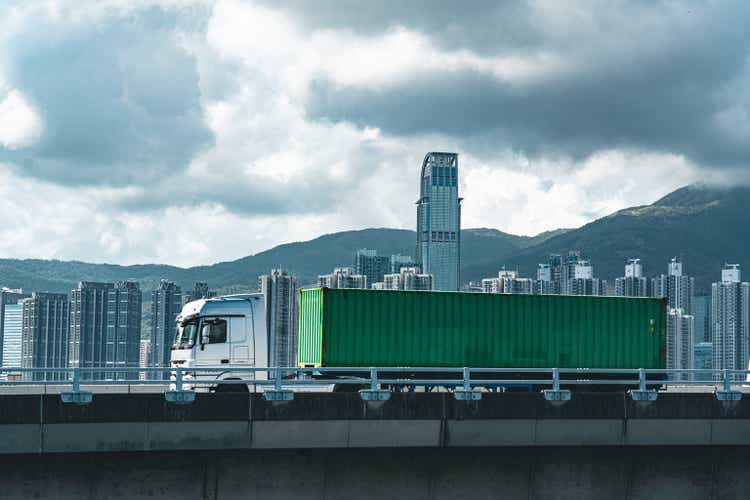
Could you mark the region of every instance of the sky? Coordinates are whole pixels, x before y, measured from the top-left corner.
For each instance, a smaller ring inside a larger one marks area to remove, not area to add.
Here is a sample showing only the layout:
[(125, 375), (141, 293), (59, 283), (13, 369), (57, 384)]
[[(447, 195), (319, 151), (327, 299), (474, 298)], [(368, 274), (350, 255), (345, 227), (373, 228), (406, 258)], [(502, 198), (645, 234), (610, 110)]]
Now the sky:
[(0, 257), (61, 259), (126, 264), (157, 262), (188, 266), (235, 259), (286, 242), (304, 240), (335, 231), (373, 227), (415, 228), (420, 163), (428, 151), (458, 152), (463, 227), (487, 227), (528, 235), (563, 227), (576, 227), (625, 207), (650, 203), (677, 188), (693, 183), (747, 184), (750, 170), (750, 3), (742, 1), (473, 1), (229, 0), (3, 1), (0, 13)]

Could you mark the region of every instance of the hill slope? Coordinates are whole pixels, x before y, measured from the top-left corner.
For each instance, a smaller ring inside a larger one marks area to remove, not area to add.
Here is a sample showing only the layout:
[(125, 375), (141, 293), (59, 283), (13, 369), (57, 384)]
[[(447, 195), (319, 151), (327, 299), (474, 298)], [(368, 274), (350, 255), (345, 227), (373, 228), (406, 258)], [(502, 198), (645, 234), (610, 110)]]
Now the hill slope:
[[(467, 281), (495, 275), (501, 266), (516, 267), (526, 276), (534, 276), (537, 263), (547, 261), (548, 255), (579, 248), (593, 263), (597, 276), (605, 278), (621, 276), (626, 258), (643, 259), (645, 273), (650, 276), (665, 271), (667, 261), (674, 256), (682, 257), (688, 273), (696, 277), (699, 290), (705, 292), (725, 261), (735, 262), (750, 270), (750, 236), (746, 230), (750, 217), (750, 188), (721, 189), (691, 186), (676, 191), (650, 205), (625, 209), (576, 229), (552, 231), (532, 237), (510, 235), (494, 229), (467, 229), (462, 232), (462, 280)], [(413, 231), (380, 228), (327, 234), (309, 241), (286, 244), (233, 261), (189, 268), (160, 265), (125, 266), (44, 260), (0, 259), (0, 285), (34, 290), (69, 291), (81, 279), (103, 281), (137, 279), (147, 292), (162, 278), (173, 280), (188, 290), (195, 281), (206, 281), (213, 288), (255, 288), (258, 276), (275, 267), (284, 267), (298, 275), (302, 284), (313, 283), (318, 274), (329, 272), (336, 266), (352, 265), (355, 251), (360, 248), (374, 248), (384, 255), (395, 253), (412, 255), (416, 237)]]
[(698, 290), (705, 292), (719, 276), (721, 266), (727, 261), (740, 264), (750, 272), (750, 235), (746, 229), (750, 218), (750, 188), (737, 188), (725, 189), (690, 186), (676, 191), (650, 205), (625, 209), (581, 227), (550, 238), (536, 245), (523, 249), (511, 256), (500, 257), (495, 260), (467, 266), (463, 279), (474, 279), (494, 275), (502, 265), (517, 267), (525, 276), (534, 276), (537, 263), (546, 261), (549, 253), (561, 253), (571, 249), (580, 249), (592, 261), (596, 275), (605, 278), (613, 278), (622, 275), (625, 262), (628, 258), (642, 258), (645, 272), (648, 276), (666, 272), (666, 262), (675, 255), (683, 259), (686, 273), (696, 276)]
[[(285, 267), (297, 275), (304, 284), (313, 283), (319, 274), (330, 272), (334, 267), (352, 265), (356, 250), (362, 248), (374, 248), (384, 255), (399, 253), (409, 255), (413, 253), (416, 237), (415, 231), (389, 229), (365, 229), (324, 235), (309, 241), (284, 244), (260, 253), (233, 261), (189, 268), (182, 268), (164, 265), (142, 265), (124, 266), (105, 264), (95, 264), (73, 261), (0, 259), (0, 286), (21, 287), (27, 290), (68, 291), (80, 280), (109, 281), (132, 279), (139, 281), (144, 290), (151, 290), (162, 278), (175, 281), (186, 289), (191, 288), (195, 281), (205, 281), (213, 288), (255, 288), (257, 277), (275, 267)], [(532, 237), (510, 235), (493, 229), (467, 229), (462, 232), (464, 262), (480, 263), (491, 262), (500, 257), (512, 254), (556, 234), (552, 232)]]

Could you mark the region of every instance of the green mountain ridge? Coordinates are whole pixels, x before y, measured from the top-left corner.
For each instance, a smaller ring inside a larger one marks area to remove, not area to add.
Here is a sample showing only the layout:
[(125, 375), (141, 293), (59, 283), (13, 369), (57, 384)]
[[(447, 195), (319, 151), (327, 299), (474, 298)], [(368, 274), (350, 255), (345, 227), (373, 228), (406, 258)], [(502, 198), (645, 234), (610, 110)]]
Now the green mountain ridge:
[(573, 230), (549, 238), (537, 245), (523, 249), (514, 255), (467, 267), (463, 278), (476, 280), (484, 276), (494, 275), (501, 265), (516, 268), (525, 276), (533, 276), (538, 263), (547, 261), (549, 253), (562, 253), (572, 249), (580, 249), (592, 262), (596, 276), (609, 279), (623, 275), (627, 258), (641, 258), (644, 266), (644, 274), (651, 276), (666, 272), (667, 261), (674, 256), (682, 259), (686, 273), (696, 278), (699, 293), (707, 293), (711, 283), (719, 278), (722, 265), (727, 261), (740, 264), (744, 268), (750, 267), (749, 251), (750, 237), (745, 229), (750, 219), (750, 187), (717, 188), (694, 185), (679, 189), (649, 205), (624, 209)]
[[(717, 278), (726, 260), (750, 268), (749, 250), (750, 240), (746, 228), (750, 211), (750, 188), (738, 187), (725, 189), (702, 186), (689, 186), (673, 192), (652, 204), (624, 209), (575, 229), (563, 229), (545, 232), (535, 236), (517, 236), (486, 227), (462, 230), (462, 282), (496, 275), (500, 267), (518, 268), (523, 276), (535, 276), (537, 263), (546, 262), (550, 253), (561, 253), (578, 248), (592, 261), (596, 276), (609, 279), (622, 275), (627, 258), (642, 258), (645, 273), (650, 276), (665, 272), (668, 260), (675, 256), (682, 258), (686, 273), (696, 277), (698, 290), (704, 293)], [(156, 264), (126, 266), (68, 261), (31, 259), (0, 259), (0, 286), (29, 290), (68, 292), (81, 280), (103, 281), (138, 280), (145, 292), (153, 289), (162, 278), (174, 281), (188, 291), (196, 281), (206, 281), (211, 288), (226, 291), (255, 289), (258, 276), (278, 267), (284, 267), (298, 276), (301, 284), (313, 284), (317, 275), (329, 272), (335, 267), (352, 265), (355, 251), (361, 248), (375, 248), (382, 256), (397, 253), (413, 255), (416, 237), (414, 230), (372, 228), (327, 234), (308, 241), (283, 244), (262, 252), (232, 261), (188, 268)]]
[[(184, 290), (191, 289), (195, 281), (206, 281), (211, 288), (229, 291), (255, 288), (258, 276), (278, 267), (284, 267), (298, 276), (302, 285), (316, 282), (318, 275), (332, 271), (334, 267), (353, 265), (354, 253), (361, 248), (373, 248), (383, 255), (399, 254), (413, 255), (416, 238), (415, 231), (383, 228), (367, 229), (326, 234), (309, 241), (283, 244), (262, 252), (235, 260), (211, 265), (182, 268), (174, 266), (154, 264), (124, 266), (109, 264), (97, 264), (73, 261), (30, 259), (0, 259), (0, 285), (28, 290), (67, 292), (81, 280), (99, 281), (138, 280), (145, 291), (153, 289), (162, 278), (178, 282)], [(560, 232), (550, 232), (532, 237), (511, 235), (494, 229), (463, 229), (462, 249), (465, 262), (479, 263), (490, 262), (500, 256), (511, 255), (521, 249)]]

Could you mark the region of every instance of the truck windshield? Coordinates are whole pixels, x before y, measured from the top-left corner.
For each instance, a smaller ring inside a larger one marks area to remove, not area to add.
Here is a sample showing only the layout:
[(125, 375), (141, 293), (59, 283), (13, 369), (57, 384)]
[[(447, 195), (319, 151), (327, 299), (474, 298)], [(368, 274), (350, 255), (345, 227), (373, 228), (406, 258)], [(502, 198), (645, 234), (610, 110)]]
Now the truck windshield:
[(196, 319), (179, 324), (172, 349), (189, 349), (193, 347), (198, 329), (198, 319)]

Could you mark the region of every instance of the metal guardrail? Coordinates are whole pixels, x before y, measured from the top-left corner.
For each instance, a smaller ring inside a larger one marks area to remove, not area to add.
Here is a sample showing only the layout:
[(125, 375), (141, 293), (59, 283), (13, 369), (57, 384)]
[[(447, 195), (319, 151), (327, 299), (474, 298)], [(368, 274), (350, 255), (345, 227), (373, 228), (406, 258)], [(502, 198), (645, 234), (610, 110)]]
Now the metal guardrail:
[[(288, 401), (294, 398), (294, 389), (325, 384), (362, 386), (358, 393), (364, 401), (386, 401), (394, 391), (404, 388), (412, 392), (418, 388), (429, 390), (440, 387), (451, 391), (457, 400), (480, 400), (483, 392), (505, 390), (521, 386), (542, 387), (545, 399), (552, 402), (564, 402), (571, 398), (570, 386), (608, 385), (632, 388), (628, 391), (634, 401), (650, 402), (658, 399), (658, 388), (679, 385), (715, 386), (714, 394), (719, 401), (739, 401), (742, 397), (739, 387), (750, 386), (750, 370), (671, 369), (521, 368), (493, 368), (471, 367), (456, 368), (434, 367), (337, 367), (315, 368), (280, 367), (158, 367), (154, 368), (126, 367), (88, 368), (0, 368), (0, 386), (53, 386), (70, 387), (69, 391), (60, 392), (65, 403), (86, 404), (92, 401), (93, 392), (82, 390), (80, 386), (115, 385), (163, 385), (168, 381), (171, 388), (164, 393), (168, 402), (189, 403), (195, 400), (195, 390), (237, 385), (247, 386), (249, 390), (263, 392), (264, 398), (270, 401)], [(429, 378), (431, 373), (442, 378)], [(413, 378), (416, 373), (423, 378)]]

